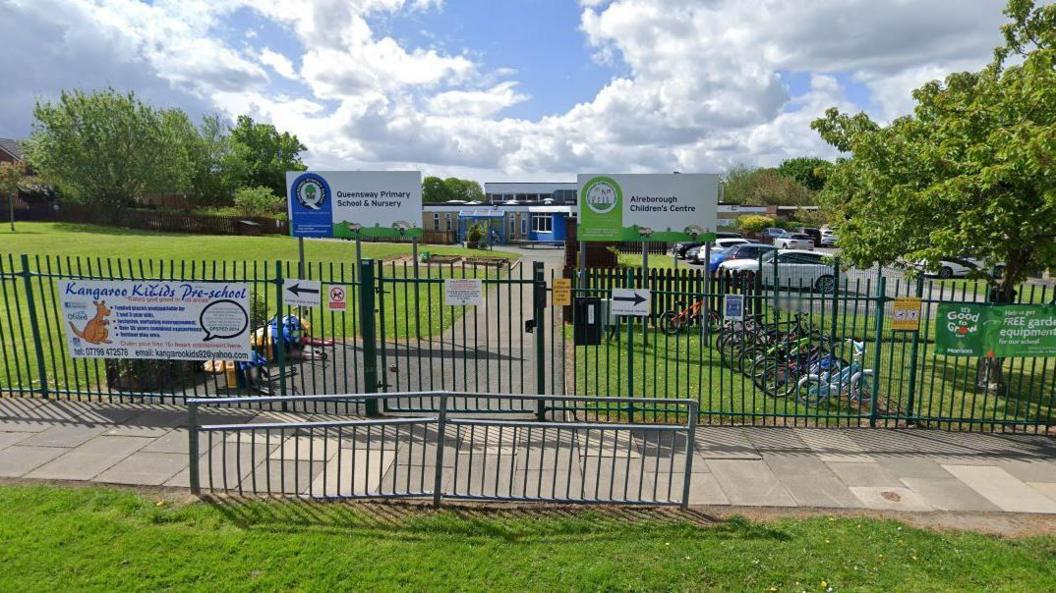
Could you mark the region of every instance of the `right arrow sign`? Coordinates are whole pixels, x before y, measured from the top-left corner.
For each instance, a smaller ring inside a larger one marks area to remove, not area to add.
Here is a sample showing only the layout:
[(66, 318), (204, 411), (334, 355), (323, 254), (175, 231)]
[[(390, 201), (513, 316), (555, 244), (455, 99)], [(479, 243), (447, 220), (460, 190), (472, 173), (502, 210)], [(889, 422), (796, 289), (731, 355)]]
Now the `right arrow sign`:
[(610, 312), (614, 315), (640, 316), (641, 317), (648, 316), (650, 312), (651, 291), (647, 289), (629, 289), (613, 288), (611, 295), (612, 304)]

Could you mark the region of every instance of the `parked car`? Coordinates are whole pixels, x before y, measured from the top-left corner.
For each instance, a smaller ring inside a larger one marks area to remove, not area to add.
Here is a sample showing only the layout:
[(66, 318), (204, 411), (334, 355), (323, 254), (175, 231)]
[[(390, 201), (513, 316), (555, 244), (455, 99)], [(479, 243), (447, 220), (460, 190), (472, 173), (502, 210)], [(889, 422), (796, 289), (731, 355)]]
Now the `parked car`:
[(799, 230), (800, 233), (810, 236), (813, 241), (815, 247), (821, 246), (821, 230), (817, 228), (801, 227)]
[(718, 271), (722, 263), (740, 259), (746, 259), (757, 260), (762, 255), (775, 249), (773, 246), (759, 243), (747, 243), (733, 246), (713, 254), (709, 272), (714, 273)]
[(821, 233), (820, 244), (823, 247), (831, 247), (836, 245), (837, 238), (836, 234), (833, 230), (829, 229), (821, 229)]
[(720, 270), (760, 273), (763, 285), (773, 286), (775, 278), (774, 258), (777, 257), (777, 284), (783, 288), (795, 288), (812, 289), (818, 292), (827, 293), (833, 290), (835, 281), (834, 266), (827, 256), (817, 252), (802, 250), (777, 250), (762, 254), (762, 268), (760, 272), (760, 259), (740, 259), (723, 262), (720, 266)]
[(687, 252), (696, 247), (703, 245), (703, 242), (699, 241), (691, 241), (687, 242), (680, 242), (675, 244), (672, 249), (672, 256), (678, 259), (687, 259)]
[(775, 239), (786, 236), (790, 233), (783, 229), (774, 227), (770, 227), (763, 230), (761, 234), (762, 240), (772, 244)]
[(782, 237), (778, 237), (773, 240), (774, 247), (781, 249), (798, 249), (811, 250), (814, 246), (813, 238), (809, 235), (801, 233), (795, 233)]
[[(711, 254), (713, 259), (716, 254), (736, 245), (746, 244), (750, 242), (746, 239), (740, 238), (720, 238), (715, 240), (711, 250)], [(702, 265), (705, 263), (704, 259), (707, 252), (703, 246), (698, 248), (694, 260), (690, 260)]]
[(937, 277), (941, 279), (962, 278), (980, 272), (996, 277), (1003, 275), (1005, 265), (1002, 263), (996, 264), (989, 271), (985, 270), (985, 262), (977, 258), (964, 256), (945, 258), (939, 261), (940, 266), (937, 271), (927, 271), (925, 261), (916, 262), (915, 267), (924, 272), (925, 276)]
[(744, 238), (740, 233), (732, 232), (716, 232), (715, 235), (717, 239), (726, 238)]

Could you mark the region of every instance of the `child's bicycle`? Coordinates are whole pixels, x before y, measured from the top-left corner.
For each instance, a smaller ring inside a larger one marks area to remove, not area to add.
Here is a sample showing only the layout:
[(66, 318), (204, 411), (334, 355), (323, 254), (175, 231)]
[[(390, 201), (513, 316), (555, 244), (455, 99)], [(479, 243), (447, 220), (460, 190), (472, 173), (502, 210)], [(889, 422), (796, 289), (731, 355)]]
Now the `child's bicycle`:
[(864, 369), (861, 362), (864, 355), (864, 342), (849, 340), (853, 348), (852, 361), (850, 365), (838, 366), (828, 371), (807, 373), (798, 380), (797, 393), (801, 401), (808, 405), (817, 406), (831, 399), (846, 396), (850, 402), (863, 406), (871, 404), (874, 376), (874, 370)]
[[(706, 314), (707, 326), (710, 333), (718, 332), (722, 325), (721, 319), (718, 311), (710, 310), (704, 313), (705, 303), (701, 298), (680, 311), (666, 311), (660, 316), (661, 328), (664, 333), (670, 335), (676, 335), (693, 326), (701, 325)], [(680, 302), (679, 306), (685, 304)]]

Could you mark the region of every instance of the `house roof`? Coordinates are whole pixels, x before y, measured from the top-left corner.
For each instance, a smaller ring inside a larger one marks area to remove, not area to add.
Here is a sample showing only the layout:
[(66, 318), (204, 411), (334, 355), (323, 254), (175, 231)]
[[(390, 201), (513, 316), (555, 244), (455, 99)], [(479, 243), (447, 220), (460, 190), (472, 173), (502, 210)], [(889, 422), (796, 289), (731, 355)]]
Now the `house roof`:
[(17, 160), (21, 161), (25, 159), (19, 142), (13, 139), (5, 138), (0, 138), (0, 150), (1, 150), (9, 154)]

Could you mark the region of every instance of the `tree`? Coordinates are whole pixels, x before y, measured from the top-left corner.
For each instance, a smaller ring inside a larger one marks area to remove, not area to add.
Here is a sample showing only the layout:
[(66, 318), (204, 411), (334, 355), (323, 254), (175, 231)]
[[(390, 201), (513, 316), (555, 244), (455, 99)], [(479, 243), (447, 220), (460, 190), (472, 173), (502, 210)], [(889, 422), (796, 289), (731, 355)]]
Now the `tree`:
[[(1030, 275), (1039, 273), (1056, 259), (1056, 4), (1037, 8), (1032, 0), (1010, 0), (1004, 12), (1011, 20), (1002, 28), (1006, 44), (996, 49), (993, 61), (981, 71), (950, 74), (943, 82), (933, 81), (912, 92), (917, 104), (912, 114), (881, 127), (862, 113), (852, 116), (830, 109), (811, 125), (828, 143), (854, 156), (836, 165), (818, 199), (840, 218), (842, 256), (857, 265), (923, 260), (934, 271), (942, 257), (965, 254), (981, 258), (990, 266), (1004, 262), (1004, 273), (991, 292), (993, 302), (1013, 302), (1016, 287)], [(1000, 376), (1000, 364), (988, 363), (989, 377)]]
[(71, 198), (105, 207), (122, 208), (146, 194), (186, 191), (190, 185), (188, 130), (193, 128), (183, 111), (155, 109), (138, 100), (133, 93), (121, 94), (111, 88), (101, 92), (64, 91), (56, 103), (38, 102), (34, 109), (35, 130), (27, 144), (28, 162), (43, 180), (58, 187)]
[(466, 201), (482, 201), (484, 198), (484, 193), (479, 183), (473, 180), (461, 179), (453, 177), (448, 177), (443, 182), (454, 199)]
[(726, 202), (748, 205), (813, 205), (812, 192), (795, 180), (780, 174), (777, 169), (752, 169), (742, 166), (734, 167), (727, 175), (723, 197)]
[(749, 214), (739, 216), (736, 221), (738, 231), (744, 234), (751, 235), (757, 235), (767, 228), (775, 226), (775, 220), (770, 217), (759, 215)]
[(192, 155), (192, 177), (189, 199), (198, 206), (221, 206), (231, 204), (238, 180), (245, 175), (244, 166), (232, 149), (228, 128), (219, 115), (206, 115), (197, 129), (196, 149)]
[(826, 178), (833, 165), (829, 160), (813, 157), (797, 157), (783, 161), (777, 170), (780, 174), (794, 180), (811, 191), (821, 191), (824, 187)]
[(243, 187), (236, 190), (233, 203), (241, 216), (260, 217), (272, 215), (282, 210), (284, 201), (266, 187), (258, 186), (256, 187)]
[(9, 163), (5, 162), (0, 164), (0, 196), (4, 197), (8, 200), (11, 231), (15, 232), (14, 204), (20, 188), (20, 184), (25, 176), (25, 172), (23, 166), (19, 163)]
[(300, 157), (300, 153), (307, 149), (296, 136), (286, 132), (281, 133), (271, 124), (256, 123), (249, 116), (243, 115), (238, 117), (229, 139), (233, 159), (243, 170), (232, 172), (232, 177), (236, 179), (238, 186), (263, 186), (269, 188), (278, 195), (285, 195), (286, 190), (285, 172), (290, 171), (299, 171), (307, 169)]
[(422, 185), (423, 199), (423, 203), (437, 203), (446, 202), (452, 199), (455, 199), (453, 194), (441, 178), (433, 176), (429, 176), (424, 178)]

